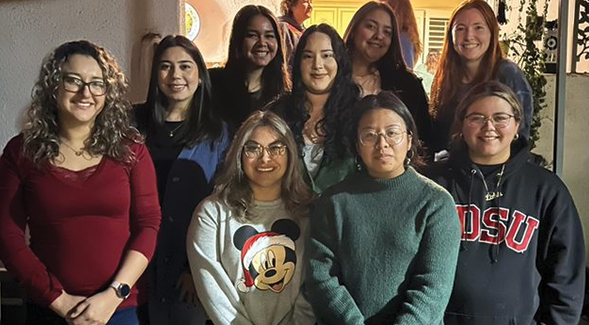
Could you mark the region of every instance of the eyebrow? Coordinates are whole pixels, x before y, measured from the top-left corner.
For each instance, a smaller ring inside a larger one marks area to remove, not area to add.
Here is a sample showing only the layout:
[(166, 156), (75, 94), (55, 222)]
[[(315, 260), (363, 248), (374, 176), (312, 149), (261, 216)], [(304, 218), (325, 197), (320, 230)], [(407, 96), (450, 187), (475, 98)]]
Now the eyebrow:
[[(194, 64), (196, 63), (192, 60), (179, 60), (181, 61), (177, 61), (177, 63), (189, 63)], [(163, 63), (168, 63), (173, 64), (174, 62), (170, 60), (162, 60), (161, 59), (160, 64)]]
[[(375, 20), (371, 18), (366, 18), (365, 21), (368, 21), (380, 26), (381, 26), (381, 24), (379, 23)], [(385, 28), (391, 28), (392, 30), (392, 25), (382, 25)]]
[[(84, 81), (82, 77), (79, 73), (74, 72), (70, 72), (64, 71), (63, 74), (64, 76), (71, 77), (76, 77), (83, 81)], [(90, 79), (93, 80), (99, 80), (103, 81), (106, 79), (102, 76), (91, 76)]]

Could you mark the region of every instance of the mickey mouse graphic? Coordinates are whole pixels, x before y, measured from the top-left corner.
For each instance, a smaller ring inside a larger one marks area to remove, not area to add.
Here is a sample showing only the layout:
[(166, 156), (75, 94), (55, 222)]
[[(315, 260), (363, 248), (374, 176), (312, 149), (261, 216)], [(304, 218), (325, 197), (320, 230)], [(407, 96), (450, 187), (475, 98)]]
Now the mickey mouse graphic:
[(240, 227), (235, 233), (233, 237), (233, 241), (236, 248), (241, 251), (241, 261), (243, 269), (244, 277), (236, 282), (236, 288), (242, 292), (248, 292), (253, 285), (259, 290), (269, 290), (276, 293), (280, 293), (287, 285), (293, 277), (296, 267), (296, 253), (295, 241), (300, 237), (300, 228), (294, 221), (287, 219), (280, 219), (273, 223), (270, 231), (260, 233), (254, 228), (248, 225)]

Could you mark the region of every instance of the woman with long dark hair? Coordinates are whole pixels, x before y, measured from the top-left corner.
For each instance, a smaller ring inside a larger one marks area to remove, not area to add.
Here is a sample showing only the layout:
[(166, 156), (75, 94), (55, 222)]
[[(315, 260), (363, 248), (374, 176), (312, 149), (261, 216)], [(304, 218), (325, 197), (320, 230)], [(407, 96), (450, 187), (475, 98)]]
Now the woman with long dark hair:
[(420, 139), (428, 148), (432, 130), (431, 120), (428, 110), (427, 96), (420, 81), (407, 67), (403, 58), (396, 16), (390, 6), (383, 2), (372, 1), (363, 5), (355, 14), (349, 24), (344, 35), (344, 40), (352, 62), (353, 74), (354, 79), (361, 88), (363, 95), (376, 94), (384, 90), (392, 91), (401, 99), (411, 112), (419, 130)]
[(148, 276), (150, 294), (148, 303), (150, 324), (204, 324), (206, 317), (197, 298), (188, 265), (185, 247), (186, 232), (194, 209), (200, 201), (212, 192), (213, 177), (229, 143), (227, 128), (213, 108), (210, 79), (200, 51), (186, 37), (170, 35), (162, 39), (156, 48), (153, 61), (147, 101), (136, 108), (137, 124), (141, 132), (145, 134), (147, 144), (153, 159), (157, 175), (160, 204), (164, 216), (153, 262), (150, 266)]
[(294, 134), (304, 163), (304, 177), (316, 193), (321, 193), (328, 187), (342, 180), (353, 171), (355, 165), (347, 146), (348, 136), (354, 107), (358, 100), (359, 90), (351, 78), (351, 65), (342, 41), (335, 29), (326, 24), (310, 26), (302, 35), (296, 50), (293, 63), (293, 86), (292, 93), (284, 96), (270, 106), (286, 120)]
[(274, 14), (268, 8), (258, 5), (247, 5), (239, 10), (234, 19), (230, 38), (227, 62), (224, 67), (211, 69), (210, 73), (213, 86), (215, 103), (223, 118), (229, 125), (232, 132), (254, 111), (261, 109), (269, 102), (290, 89), (290, 80), (286, 63), (282, 31)]
[(499, 45), (499, 26), (494, 12), (487, 2), (483, 0), (468, 0), (461, 3), (454, 11), (450, 19), (441, 56), (432, 87), (430, 108), (433, 119), (434, 130), (432, 146), (433, 151), (438, 152), (448, 148), (450, 140), (450, 131), (454, 118), (456, 108), (470, 88), (481, 82), (492, 80), (496, 80), (506, 85), (515, 92), (523, 108), (524, 114), (518, 133), (525, 138), (529, 138), (533, 111), (533, 96), (531, 88), (525, 76), (516, 64), (506, 59)]
[[(144, 271), (153, 253), (161, 216), (157, 200), (155, 174), (149, 153), (139, 133), (129, 123), (130, 103), (125, 99), (128, 87), (125, 77), (114, 58), (102, 48), (85, 40), (63, 43), (46, 57), (33, 90), (33, 100), (27, 111), (28, 121), (21, 133), (8, 143), (0, 160), (0, 258), (27, 293), (27, 324), (138, 324), (136, 312), (138, 293), (135, 283)], [(28, 226), (30, 234), (30, 247), (25, 240), (25, 230)]]

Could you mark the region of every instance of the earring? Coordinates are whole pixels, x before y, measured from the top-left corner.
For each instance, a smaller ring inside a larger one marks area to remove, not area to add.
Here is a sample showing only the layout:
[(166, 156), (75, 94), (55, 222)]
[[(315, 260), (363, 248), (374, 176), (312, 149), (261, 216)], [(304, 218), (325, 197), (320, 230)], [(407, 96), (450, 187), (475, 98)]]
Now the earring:
[(356, 156), (354, 160), (356, 169), (357, 171), (361, 171), (362, 170), (362, 166), (358, 158), (358, 156)]
[(463, 139), (463, 134), (461, 131), (458, 136), (459, 136), (460, 139)]
[(517, 140), (519, 138), (519, 134), (517, 132), (514, 137), (514, 140)]

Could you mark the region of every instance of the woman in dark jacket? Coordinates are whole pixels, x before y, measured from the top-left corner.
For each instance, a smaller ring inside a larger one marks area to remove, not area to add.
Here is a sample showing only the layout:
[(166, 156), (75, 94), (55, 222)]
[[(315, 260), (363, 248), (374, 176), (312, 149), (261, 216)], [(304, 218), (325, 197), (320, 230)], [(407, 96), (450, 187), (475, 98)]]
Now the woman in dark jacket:
[(147, 101), (136, 109), (136, 121), (139, 129), (145, 135), (147, 144), (154, 161), (158, 183), (158, 190), (163, 216), (155, 256), (149, 270), (149, 311), (151, 324), (203, 324), (206, 317), (197, 299), (186, 255), (186, 233), (194, 209), (200, 201), (211, 193), (213, 185), (213, 177), (229, 143), (227, 128), (216, 114), (212, 104), (210, 79), (203, 59), (199, 51), (189, 40), (182, 36), (167, 36), (157, 46), (154, 56)]
[(481, 325), (536, 324), (578, 324), (582, 308), (585, 278), (585, 260), (583, 235), (578, 213), (566, 186), (555, 174), (529, 161), (529, 150), (526, 139), (517, 133), (524, 114), (515, 94), (506, 86), (494, 80), (476, 86), (470, 90), (456, 111), (454, 148), (450, 153), (450, 160), (439, 163), (429, 174), (431, 178), (447, 189), (454, 198), (462, 226), (462, 240), (453, 292), (446, 313), (444, 323), (450, 325), (468, 324)]

